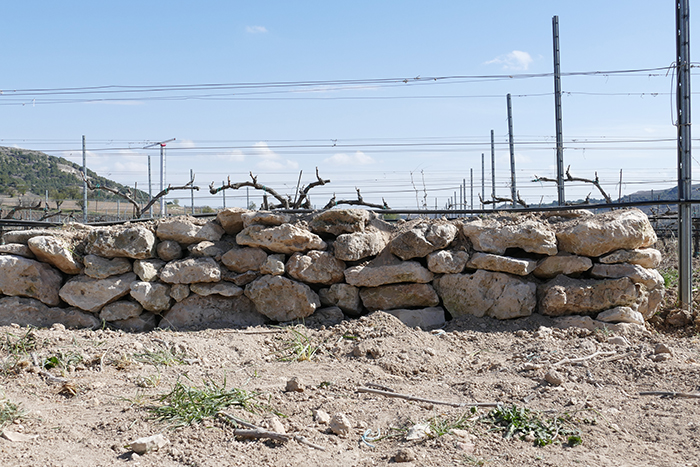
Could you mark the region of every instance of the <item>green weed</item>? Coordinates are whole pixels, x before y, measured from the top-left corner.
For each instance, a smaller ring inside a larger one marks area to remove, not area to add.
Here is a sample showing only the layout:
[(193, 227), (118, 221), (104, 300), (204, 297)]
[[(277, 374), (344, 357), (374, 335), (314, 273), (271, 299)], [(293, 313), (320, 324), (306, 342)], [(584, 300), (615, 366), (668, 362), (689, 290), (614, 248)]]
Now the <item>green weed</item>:
[(45, 358), (42, 360), (41, 365), (44, 369), (51, 369), (55, 368), (65, 370), (71, 365), (76, 365), (83, 362), (83, 357), (81, 354), (74, 352), (65, 352), (60, 351), (55, 354)]
[(310, 336), (308, 334), (293, 328), (287, 328), (292, 334), (292, 339), (279, 352), (280, 356), (279, 361), (310, 361), (315, 358), (320, 346), (313, 343)]
[(662, 276), (664, 280), (664, 285), (666, 288), (675, 287), (679, 284), (678, 283), (679, 273), (677, 269), (671, 268), (667, 268), (663, 269), (658, 270)]
[(35, 333), (35, 328), (29, 326), (23, 335), (16, 335), (9, 332), (5, 333), (4, 340), (0, 342), (0, 349), (14, 356), (28, 355), (33, 351), (37, 349), (40, 343), (39, 343)]
[(149, 364), (156, 366), (172, 366), (185, 364), (185, 355), (178, 353), (172, 349), (159, 349), (150, 351), (134, 354), (134, 360), (137, 362)]
[(0, 428), (1, 428), (12, 423), (16, 420), (21, 419), (26, 415), (26, 412), (21, 408), (21, 404), (16, 404), (6, 399), (2, 399), (0, 402)]
[(492, 425), (491, 431), (503, 432), (504, 437), (508, 438), (516, 435), (521, 439), (534, 438), (534, 443), (539, 446), (543, 446), (566, 439), (572, 445), (581, 444), (582, 440), (578, 431), (572, 427), (567, 417), (557, 417), (548, 419), (529, 409), (513, 405), (509, 407), (503, 406), (497, 407), (481, 418), (481, 421)]
[(451, 434), (453, 429), (466, 429), (472, 426), (472, 422), (469, 418), (468, 414), (462, 414), (455, 417), (440, 416), (436, 416), (428, 420), (431, 434), (431, 437), (439, 437), (447, 434)]

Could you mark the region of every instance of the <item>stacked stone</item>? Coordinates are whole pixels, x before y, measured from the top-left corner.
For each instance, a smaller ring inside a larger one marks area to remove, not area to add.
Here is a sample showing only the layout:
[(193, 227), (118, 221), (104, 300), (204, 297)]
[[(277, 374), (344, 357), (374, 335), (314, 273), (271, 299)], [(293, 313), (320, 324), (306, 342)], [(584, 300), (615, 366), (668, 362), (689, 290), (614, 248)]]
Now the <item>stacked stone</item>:
[(661, 253), (649, 248), (657, 239), (644, 213), (636, 209), (612, 211), (595, 216), (583, 211), (522, 215), (502, 213), (490, 217), (450, 221), (417, 219), (392, 225), (363, 209), (337, 209), (304, 216), (232, 208), (220, 212), (214, 221), (184, 217), (98, 229), (74, 225), (63, 229), (7, 232), (0, 253), (0, 324), (47, 326), (58, 321), (70, 327), (99, 327), (103, 321), (119, 329), (142, 331), (155, 328), (191, 329), (255, 325), (296, 320), (331, 322), (381, 309), (393, 314), (410, 326), (433, 327), (444, 324), (447, 310), (452, 317), (471, 315), (507, 319), (527, 316), (536, 311), (549, 316), (586, 315), (610, 322), (644, 323), (658, 308), (664, 295), (663, 280), (657, 271)]

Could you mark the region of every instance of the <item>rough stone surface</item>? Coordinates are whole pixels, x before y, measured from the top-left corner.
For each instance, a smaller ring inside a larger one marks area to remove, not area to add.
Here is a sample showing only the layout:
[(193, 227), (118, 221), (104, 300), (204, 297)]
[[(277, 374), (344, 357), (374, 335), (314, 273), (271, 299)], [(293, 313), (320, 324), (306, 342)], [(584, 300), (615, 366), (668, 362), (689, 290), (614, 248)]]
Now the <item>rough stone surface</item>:
[(351, 423), (347, 416), (343, 414), (336, 414), (331, 417), (329, 424), (329, 426), (332, 432), (338, 436), (345, 437), (349, 435), (352, 429)]
[(604, 311), (619, 306), (630, 306), (637, 300), (639, 293), (632, 280), (626, 277), (618, 279), (606, 280), (595, 280), (575, 279), (561, 275), (538, 287), (539, 305), (539, 312), (545, 315), (556, 316), (575, 314), (586, 314)]
[(216, 283), (195, 283), (190, 285), (189, 287), (192, 292), (199, 295), (206, 296), (215, 294), (227, 297), (236, 297), (243, 294), (243, 289), (232, 283), (226, 282), (220, 282)]
[(289, 224), (285, 224), (280, 226), (270, 227), (258, 225), (252, 225), (247, 227), (236, 236), (236, 241), (240, 245), (263, 248), (276, 253), (292, 254), (296, 252), (304, 252), (310, 250), (322, 250), (326, 249), (327, 245), (319, 236), (297, 225)]
[(469, 254), (465, 251), (445, 250), (440, 250), (429, 254), (427, 258), (428, 269), (432, 272), (438, 274), (454, 274), (463, 272), (469, 258)]
[(10, 255), (0, 255), (0, 293), (11, 296), (21, 296), (36, 299), (50, 306), (56, 306), (60, 304), (59, 292), (62, 282), (61, 273), (49, 265), (27, 258)]
[(170, 262), (165, 265), (160, 273), (160, 277), (163, 282), (172, 283), (188, 284), (202, 282), (218, 282), (221, 278), (221, 271), (216, 261), (208, 257), (201, 258), (187, 258)]
[(75, 259), (71, 251), (62, 239), (52, 236), (37, 236), (28, 240), (28, 246), (39, 261), (50, 264), (67, 274), (78, 274), (82, 271), (83, 266), (79, 261)]
[(345, 263), (330, 253), (323, 251), (314, 250), (305, 254), (297, 253), (292, 255), (286, 264), (286, 271), (289, 276), (302, 282), (318, 284), (329, 285), (343, 281), (344, 277)]
[(243, 273), (249, 271), (259, 271), (260, 269), (267, 259), (267, 253), (259, 248), (255, 248), (245, 247), (241, 248), (235, 247), (226, 252), (221, 258), (222, 263), (229, 269), (237, 273)]
[(480, 270), (472, 274), (447, 274), (435, 280), (434, 284), (443, 302), (443, 306), (455, 317), (467, 315), (473, 315), (478, 317), (489, 316), (499, 319), (508, 319), (531, 315), (536, 306), (536, 284), (503, 273)]
[(217, 214), (217, 220), (227, 234), (232, 235), (236, 235), (244, 228), (243, 221), (241, 217), (243, 213), (249, 212), (248, 210), (241, 208), (237, 208), (228, 208), (221, 211)]
[(158, 313), (168, 310), (173, 302), (170, 296), (170, 286), (160, 283), (154, 282), (138, 281), (132, 283), (130, 287), (130, 295), (142, 305), (144, 309), (150, 311)]
[(163, 317), (159, 325), (160, 327), (178, 330), (189, 330), (256, 326), (264, 324), (267, 320), (263, 315), (257, 312), (252, 302), (245, 296), (227, 298), (218, 295), (202, 296), (194, 294), (175, 304)]
[(10, 244), (15, 243), (27, 245), (29, 239), (38, 236), (56, 236), (61, 234), (60, 231), (45, 229), (31, 229), (27, 230), (16, 230), (5, 232), (2, 237), (5, 244)]
[(620, 307), (616, 307), (602, 312), (597, 315), (595, 319), (599, 321), (616, 323), (620, 322), (638, 324), (643, 326), (645, 322), (643, 315), (629, 307)]
[(156, 232), (159, 239), (164, 240), (172, 240), (184, 245), (188, 245), (205, 241), (218, 241), (224, 233), (224, 229), (219, 225), (213, 221), (199, 221), (183, 216), (159, 222)]
[(227, 251), (233, 246), (227, 242), (217, 241), (219, 242), (203, 241), (188, 246), (188, 249), (190, 256), (197, 257), (203, 257), (205, 256), (212, 257), (218, 260)]
[(344, 261), (356, 261), (377, 255), (386, 247), (389, 241), (389, 235), (383, 231), (375, 230), (370, 230), (363, 232), (358, 232), (350, 234), (343, 234), (337, 237), (334, 243), (334, 253), (337, 258)]
[(260, 273), (255, 271), (250, 271), (240, 274), (234, 272), (225, 268), (221, 270), (221, 280), (225, 281), (230, 282), (240, 287), (242, 287), (260, 277)]
[(174, 260), (182, 258), (183, 253), (181, 245), (177, 242), (173, 240), (165, 240), (158, 243), (156, 248), (158, 256), (161, 260), (168, 262)]
[(247, 285), (244, 294), (253, 301), (258, 312), (275, 321), (281, 322), (304, 318), (311, 315), (321, 305), (318, 295), (308, 286), (302, 283), (296, 282), (282, 276), (272, 276), (266, 275)]
[(94, 230), (89, 233), (86, 240), (86, 253), (104, 257), (106, 258), (123, 257), (135, 259), (145, 259), (154, 257), (156, 238), (152, 231), (144, 226), (133, 226), (121, 229), (107, 228)]
[(387, 252), (376, 258), (367, 264), (355, 266), (345, 270), (345, 278), (347, 283), (359, 287), (377, 287), (381, 285), (406, 282), (427, 283), (433, 279), (433, 274), (419, 263), (415, 261), (402, 261)]
[(587, 329), (592, 331), (599, 330), (606, 330), (624, 335), (647, 334), (646, 328), (642, 325), (630, 323), (608, 323), (592, 319), (590, 316), (571, 315), (559, 317), (554, 319), (556, 327), (563, 328), (577, 327)]
[(10, 244), (0, 245), (0, 255), (4, 255), (7, 254), (12, 255), (19, 256), (31, 259), (35, 259), (35, 255), (28, 246), (23, 244), (17, 243), (12, 243)]
[(359, 294), (359, 288), (343, 283), (331, 285), (329, 289), (320, 289), (319, 294), (322, 304), (330, 306), (336, 306), (341, 309), (344, 313), (351, 317), (356, 317), (360, 315), (363, 310), (362, 303)]
[(560, 250), (583, 256), (597, 257), (619, 249), (635, 249), (648, 247), (654, 244), (657, 239), (656, 235), (646, 215), (637, 208), (610, 211), (596, 216), (569, 221), (558, 226), (556, 234)]
[(648, 290), (664, 286), (664, 280), (660, 273), (654, 269), (647, 269), (639, 265), (626, 263), (618, 264), (598, 264), (594, 265), (590, 273), (593, 278), (612, 278), (629, 277), (634, 282), (644, 284)]
[(458, 231), (457, 227), (450, 223), (426, 223), (422, 222), (413, 226), (409, 229), (399, 233), (390, 243), (390, 249), (393, 254), (404, 260), (424, 257), (433, 251), (447, 247), (454, 239)]
[(358, 232), (363, 232), (370, 219), (370, 212), (362, 209), (332, 209), (320, 213), (314, 216), (309, 225), (311, 230), (315, 233), (320, 234), (330, 234), (336, 236), (343, 234)]
[(429, 308), (417, 309), (399, 309), (387, 310), (387, 313), (390, 313), (404, 323), (407, 327), (419, 327), (424, 330), (438, 328), (442, 326), (446, 323), (445, 314), (445, 310), (441, 307), (427, 307)]
[(521, 276), (525, 276), (534, 271), (537, 265), (537, 261), (529, 259), (520, 259), (486, 253), (476, 252), (467, 264), (467, 268), (490, 270), (488, 271), (502, 272)]
[(109, 259), (94, 255), (86, 255), (83, 260), (83, 263), (85, 267), (83, 272), (88, 276), (97, 279), (103, 279), (114, 275), (118, 275), (130, 272), (133, 269), (131, 263), (128, 259), (121, 257)]
[(113, 321), (127, 320), (127, 319), (139, 316), (142, 312), (143, 308), (139, 303), (125, 300), (120, 300), (108, 304), (103, 307), (99, 314), (100, 319), (110, 322)]
[(159, 259), (155, 259), (140, 260), (136, 260), (133, 266), (133, 270), (139, 277), (142, 281), (149, 282), (154, 281), (158, 279), (158, 275), (166, 263)]
[(398, 309), (405, 308), (419, 308), (432, 307), (438, 305), (440, 300), (436, 292), (430, 284), (406, 283), (408, 284), (397, 284), (387, 285), (371, 288), (364, 288), (360, 289), (360, 297), (365, 307), (370, 311)]
[(542, 254), (553, 256), (557, 253), (557, 239), (554, 232), (547, 225), (525, 216), (504, 216), (499, 218), (479, 219), (463, 223), (462, 231), (470, 240), (477, 251), (503, 255), (508, 248), (519, 248), (527, 252)]
[(291, 222), (291, 217), (287, 214), (268, 211), (249, 211), (241, 214), (241, 218), (243, 222), (243, 228), (253, 225), (274, 226), (279, 226), (283, 224)]
[(170, 296), (177, 302), (179, 302), (186, 298), (190, 295), (190, 286), (186, 284), (171, 284)]
[(652, 248), (643, 248), (645, 249), (622, 250), (616, 250), (609, 254), (604, 256), (599, 259), (600, 263), (608, 264), (621, 263), (628, 263), (638, 265), (648, 269), (652, 269), (656, 268), (660, 265), (662, 258), (661, 252)]
[(334, 307), (326, 307), (318, 309), (311, 315), (303, 320), (306, 327), (317, 327), (324, 326), (328, 327), (336, 325), (343, 321), (345, 316), (341, 309), (333, 306)]
[(157, 321), (157, 315), (153, 313), (147, 312), (140, 315), (122, 320), (112, 321), (109, 325), (126, 332), (132, 332), (143, 333), (152, 331), (156, 327)]
[(592, 262), (590, 258), (573, 255), (558, 255), (556, 256), (550, 256), (540, 261), (533, 273), (537, 277), (543, 279), (551, 279), (561, 274), (570, 275), (574, 275), (582, 273), (592, 268)]
[(95, 312), (99, 311), (103, 306), (120, 298), (128, 294), (130, 290), (130, 284), (136, 280), (137, 276), (133, 273), (128, 273), (118, 276), (113, 276), (103, 279), (93, 279), (84, 275), (73, 276), (60, 290), (58, 295), (67, 303), (86, 311)]
[(60, 323), (69, 328), (98, 328), (101, 323), (99, 319), (90, 313), (86, 313), (75, 308), (67, 308), (49, 307), (37, 300), (31, 298), (13, 297), (2, 297), (0, 300), (0, 326), (7, 326), (13, 324), (21, 326), (49, 327), (55, 323)]
[(645, 287), (638, 286), (639, 292), (639, 297), (636, 303), (638, 311), (643, 315), (646, 320), (649, 320), (660, 308), (665, 296), (665, 288), (657, 288), (650, 291), (644, 290)]
[(260, 267), (260, 274), (277, 275), (281, 275), (285, 273), (285, 262), (286, 256), (282, 254), (272, 254), (267, 256), (265, 263)]

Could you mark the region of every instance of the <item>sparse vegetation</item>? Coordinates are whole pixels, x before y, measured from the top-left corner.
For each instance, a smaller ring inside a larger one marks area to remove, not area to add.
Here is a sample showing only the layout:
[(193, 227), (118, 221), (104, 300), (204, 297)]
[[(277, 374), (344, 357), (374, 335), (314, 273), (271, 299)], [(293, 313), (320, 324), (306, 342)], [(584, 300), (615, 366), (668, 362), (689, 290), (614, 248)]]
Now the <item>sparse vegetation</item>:
[(25, 411), (21, 407), (21, 405), (14, 403), (7, 399), (0, 399), (0, 429), (12, 423), (16, 420), (22, 419), (25, 415)]
[(527, 408), (514, 406), (501, 406), (497, 407), (481, 418), (482, 422), (492, 425), (491, 431), (503, 432), (503, 436), (507, 438), (517, 436), (522, 440), (531, 440), (538, 446), (543, 446), (564, 440), (571, 445), (577, 445), (582, 443), (580, 434), (571, 424), (567, 416), (550, 418), (544, 418), (538, 413)]
[(320, 348), (320, 346), (312, 342), (312, 340), (308, 333), (308, 329), (305, 333), (294, 328), (287, 328), (292, 335), (291, 337), (291, 341), (287, 341), (282, 349), (278, 352), (280, 361), (312, 361)]

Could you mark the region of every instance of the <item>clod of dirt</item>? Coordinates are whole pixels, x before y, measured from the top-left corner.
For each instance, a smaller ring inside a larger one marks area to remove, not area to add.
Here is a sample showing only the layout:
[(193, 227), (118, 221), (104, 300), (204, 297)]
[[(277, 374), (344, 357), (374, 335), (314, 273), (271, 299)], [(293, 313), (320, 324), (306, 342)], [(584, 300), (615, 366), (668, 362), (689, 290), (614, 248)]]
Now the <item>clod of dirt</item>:
[(287, 381), (285, 391), (288, 392), (303, 392), (305, 389), (305, 385), (300, 381), (298, 377), (294, 377)]
[(313, 410), (312, 413), (314, 420), (319, 424), (328, 424), (330, 420), (330, 415), (324, 411), (322, 410)]
[(399, 463), (410, 462), (414, 461), (416, 458), (415, 453), (411, 449), (405, 448), (399, 450), (396, 454), (394, 458), (395, 462)]
[(658, 355), (659, 354), (668, 354), (673, 355), (673, 353), (670, 347), (669, 348), (666, 344), (660, 343), (655, 346), (654, 353)]
[(348, 418), (343, 414), (334, 414), (330, 421), (330, 428), (333, 433), (340, 436), (345, 437), (350, 433), (351, 429), (351, 424)]
[(549, 383), (553, 385), (558, 386), (562, 385), (565, 381), (562, 375), (555, 370), (551, 370), (545, 374), (544, 379)]

